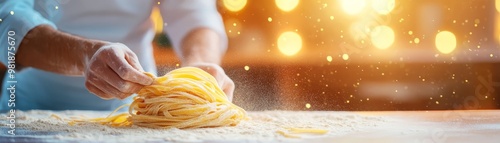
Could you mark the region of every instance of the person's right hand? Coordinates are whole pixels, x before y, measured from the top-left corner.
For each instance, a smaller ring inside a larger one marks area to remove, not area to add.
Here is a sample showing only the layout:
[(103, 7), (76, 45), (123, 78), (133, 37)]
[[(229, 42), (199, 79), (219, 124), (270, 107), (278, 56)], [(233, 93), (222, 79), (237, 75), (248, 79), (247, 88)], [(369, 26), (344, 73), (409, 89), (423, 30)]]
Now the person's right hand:
[(119, 43), (110, 43), (98, 49), (93, 55), (86, 65), (86, 69), (84, 74), (86, 78), (85, 87), (92, 93), (104, 99), (110, 99), (114, 98), (123, 99), (128, 97), (134, 93), (138, 92), (143, 86), (152, 84), (153, 79), (145, 75), (141, 66), (136, 56), (126, 45)]

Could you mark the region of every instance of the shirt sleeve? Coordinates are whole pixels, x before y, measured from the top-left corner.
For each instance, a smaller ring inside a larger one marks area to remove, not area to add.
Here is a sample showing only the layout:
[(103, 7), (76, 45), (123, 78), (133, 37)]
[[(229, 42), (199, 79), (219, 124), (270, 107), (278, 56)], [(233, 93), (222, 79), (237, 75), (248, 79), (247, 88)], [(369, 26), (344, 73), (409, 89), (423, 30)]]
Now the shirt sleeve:
[(173, 45), (174, 49), (178, 52), (180, 48), (183, 38), (191, 31), (197, 28), (203, 27), (212, 29), (218, 33), (220, 37), (223, 50), (224, 52), (227, 48), (227, 37), (222, 19), (220, 15), (217, 10), (216, 1), (214, 0), (165, 0), (160, 5), (160, 9), (163, 19), (166, 23), (164, 26), (166, 25), (165, 29)]
[[(16, 53), (22, 40), (29, 31), (33, 28), (39, 25), (44, 24), (50, 25), (55, 28), (56, 28), (55, 24), (45, 18), (38, 12), (34, 8), (34, 0), (1, 0), (0, 3), (0, 54), (0, 62), (5, 65), (7, 65), (9, 61), (8, 58), (8, 52)], [(15, 43), (13, 51), (8, 48), (10, 47), (8, 37), (14, 38), (15, 40), (11, 39), (11, 44)]]

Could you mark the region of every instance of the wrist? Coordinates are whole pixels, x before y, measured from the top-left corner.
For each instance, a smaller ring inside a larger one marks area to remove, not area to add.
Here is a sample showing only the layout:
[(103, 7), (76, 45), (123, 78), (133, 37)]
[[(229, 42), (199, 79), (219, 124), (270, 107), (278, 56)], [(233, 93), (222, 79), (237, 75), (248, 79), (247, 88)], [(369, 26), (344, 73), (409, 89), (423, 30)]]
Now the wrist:
[(183, 39), (180, 50), (180, 59), (183, 66), (189, 66), (202, 63), (220, 64), (223, 56), (224, 52), (223, 48), (221, 48), (220, 39), (219, 35), (211, 29), (205, 28), (199, 28), (192, 31)]
[(109, 44), (108, 42), (96, 40), (85, 40), (83, 45), (85, 45), (85, 48), (83, 48), (84, 57), (81, 57), (84, 59), (82, 59), (85, 63), (89, 61), (95, 54), (97, 51), (106, 45)]
[(217, 59), (221, 59), (219, 58), (209, 58), (197, 57), (191, 56), (184, 58), (181, 62), (181, 66), (186, 67), (186, 66), (190, 66), (202, 64), (213, 64), (220, 65), (221, 61)]

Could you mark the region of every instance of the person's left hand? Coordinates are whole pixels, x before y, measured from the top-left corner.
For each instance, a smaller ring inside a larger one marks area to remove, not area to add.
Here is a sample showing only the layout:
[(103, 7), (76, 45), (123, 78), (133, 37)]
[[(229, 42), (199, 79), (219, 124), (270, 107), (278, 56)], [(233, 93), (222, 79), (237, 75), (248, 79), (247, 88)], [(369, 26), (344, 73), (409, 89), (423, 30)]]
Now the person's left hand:
[(186, 66), (196, 67), (201, 69), (205, 71), (210, 74), (216, 79), (219, 86), (221, 88), (228, 98), (229, 101), (232, 101), (234, 89), (235, 89), (235, 85), (233, 81), (226, 75), (223, 69), (223, 68), (216, 64), (210, 63), (193, 63), (195, 64), (190, 64)]

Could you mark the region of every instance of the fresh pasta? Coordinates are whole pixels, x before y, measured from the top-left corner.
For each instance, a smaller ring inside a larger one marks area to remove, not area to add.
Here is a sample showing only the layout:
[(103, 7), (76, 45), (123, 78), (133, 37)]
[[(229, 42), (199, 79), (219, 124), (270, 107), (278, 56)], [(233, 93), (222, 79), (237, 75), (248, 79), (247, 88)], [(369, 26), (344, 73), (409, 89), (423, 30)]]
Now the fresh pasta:
[[(145, 87), (138, 92), (138, 96), (134, 97), (134, 101), (130, 104), (128, 113), (123, 113), (118, 115), (101, 118), (92, 119), (89, 121), (114, 126), (127, 126), (134, 125), (153, 128), (197, 128), (208, 127), (231, 126), (235, 126), (241, 121), (247, 118), (246, 111), (230, 102), (223, 91), (219, 87), (215, 78), (206, 72), (198, 68), (192, 67), (184, 67), (172, 71), (161, 77), (154, 77), (152, 74), (146, 73), (155, 79), (153, 84)], [(75, 120), (75, 122), (80, 122), (84, 120)], [(112, 113), (113, 115), (119, 108)]]
[(328, 133), (328, 130), (321, 129), (309, 128), (287, 128), (287, 131), (279, 130), (275, 132), (279, 134), (280, 134), (285, 137), (290, 138), (300, 138), (302, 137), (298, 135), (301, 134), (311, 134), (322, 135)]

